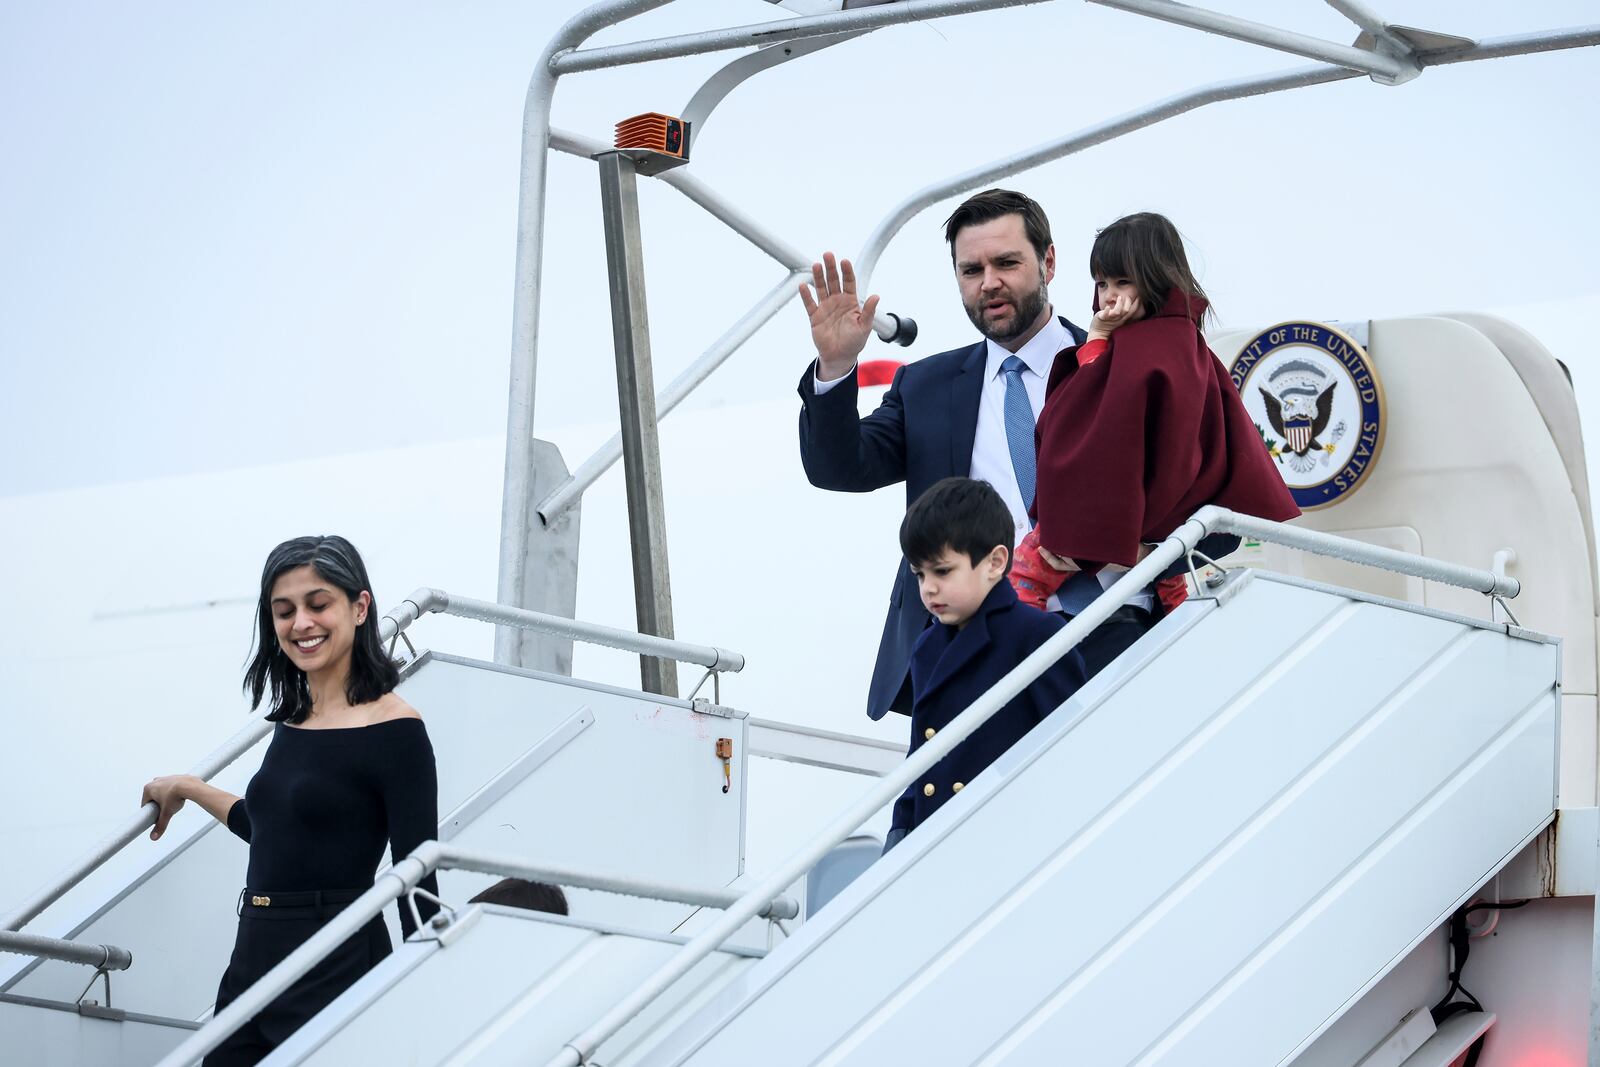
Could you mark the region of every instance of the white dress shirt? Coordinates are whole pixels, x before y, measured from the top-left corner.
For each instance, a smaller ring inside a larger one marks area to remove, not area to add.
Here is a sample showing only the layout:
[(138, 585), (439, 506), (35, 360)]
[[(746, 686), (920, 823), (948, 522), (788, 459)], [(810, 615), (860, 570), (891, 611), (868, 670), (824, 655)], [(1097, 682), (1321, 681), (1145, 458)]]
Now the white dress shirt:
[[(1014, 544), (1019, 544), (1032, 528), (1013, 467), (1004, 419), (1005, 382), (1001, 367), (1006, 358), (1015, 354), (1025, 363), (1021, 373), (1035, 423), (1043, 406), (1050, 372), (1056, 355), (1076, 342), (1052, 309), (1046, 325), (1014, 354), (992, 339), (986, 341), (986, 358), (969, 477), (988, 482), (1004, 500), (1014, 521)], [(814, 394), (821, 396), (856, 371), (854, 367), (845, 376), (825, 382), (813, 375)], [(1127, 568), (1107, 566), (1097, 576), (1103, 588), (1108, 588)], [(1149, 609), (1153, 601), (1147, 594), (1130, 598), (1129, 603)], [(1059, 598), (1052, 596), (1047, 606), (1050, 611), (1060, 610)]]

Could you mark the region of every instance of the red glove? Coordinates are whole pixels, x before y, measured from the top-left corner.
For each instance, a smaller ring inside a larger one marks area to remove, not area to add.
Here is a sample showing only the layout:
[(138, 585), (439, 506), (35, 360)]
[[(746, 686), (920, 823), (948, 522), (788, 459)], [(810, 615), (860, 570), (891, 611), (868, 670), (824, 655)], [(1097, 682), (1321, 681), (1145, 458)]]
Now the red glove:
[(1186, 575), (1178, 575), (1161, 579), (1155, 583), (1155, 587), (1160, 613), (1163, 616), (1172, 612), (1187, 599), (1188, 585)]
[(1021, 602), (1043, 611), (1050, 597), (1065, 583), (1071, 573), (1058, 570), (1048, 564), (1040, 553), (1037, 529), (1030, 531), (1016, 549), (1009, 578)]

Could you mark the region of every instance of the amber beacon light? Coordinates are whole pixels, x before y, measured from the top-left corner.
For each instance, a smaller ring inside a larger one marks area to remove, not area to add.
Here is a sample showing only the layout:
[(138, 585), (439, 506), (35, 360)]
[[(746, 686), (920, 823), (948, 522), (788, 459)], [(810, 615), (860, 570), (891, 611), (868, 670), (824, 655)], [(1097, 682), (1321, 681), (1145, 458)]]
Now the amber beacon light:
[(652, 112), (629, 118), (617, 123), (615, 129), (615, 148), (620, 150), (643, 149), (661, 153), (682, 159), (688, 159), (689, 123), (675, 117)]

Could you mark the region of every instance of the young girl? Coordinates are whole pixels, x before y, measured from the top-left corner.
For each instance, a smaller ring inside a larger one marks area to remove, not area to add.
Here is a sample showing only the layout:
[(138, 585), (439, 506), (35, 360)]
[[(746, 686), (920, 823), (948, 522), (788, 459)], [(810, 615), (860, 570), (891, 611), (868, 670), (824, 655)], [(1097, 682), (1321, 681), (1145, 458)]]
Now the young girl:
[[(429, 737), (417, 712), (393, 692), (399, 673), (382, 649), (367, 571), (354, 546), (339, 536), (297, 538), (279, 545), (269, 554), (261, 578), (255, 655), (245, 679), (256, 706), (269, 688), (276, 732), (242, 799), (190, 775), (159, 777), (145, 786), (141, 800), (160, 808), (151, 838), (159, 838), (184, 801), (193, 800), (251, 846), (235, 947), (218, 989), (216, 1012), (224, 1008), (371, 885), (386, 844), (397, 861), (437, 834), (437, 773)], [(207, 1066), (255, 1064), (391, 951), (383, 919), (377, 916), (205, 1058)], [(408, 907), (400, 907), (401, 925), (408, 937), (414, 925)], [(421, 885), (436, 895), (436, 880), (430, 875)], [(436, 909), (418, 904), (424, 919)]]
[[(1236, 390), (1199, 330), (1209, 304), (1189, 266), (1178, 230), (1161, 214), (1141, 213), (1123, 217), (1099, 232), (1090, 256), (1090, 272), (1096, 284), (1093, 319), (1086, 344), (1057, 356), (1037, 426), (1036, 526), (1018, 547), (1011, 577), (1021, 599), (1039, 608), (1075, 572), (1094, 573), (1107, 564), (1131, 566), (1144, 556), (1143, 544), (1163, 539), (1207, 503), (1281, 522), (1300, 513), (1272, 462)], [(1182, 599), (1181, 577), (1157, 589), (1167, 608)]]

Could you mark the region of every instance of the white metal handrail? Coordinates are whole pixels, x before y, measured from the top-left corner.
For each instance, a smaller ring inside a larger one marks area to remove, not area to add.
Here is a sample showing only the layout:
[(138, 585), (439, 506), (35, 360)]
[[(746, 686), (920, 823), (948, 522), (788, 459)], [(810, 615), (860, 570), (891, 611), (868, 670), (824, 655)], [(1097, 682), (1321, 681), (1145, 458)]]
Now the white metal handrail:
[[(738, 672), (746, 665), (743, 655), (721, 648), (665, 639), (455, 595), (430, 587), (420, 587), (379, 621), (379, 640), (387, 643), (425, 614), (442, 613), (552, 634), (560, 637), (703, 666), (714, 672)], [(17, 932), (154, 824), (158, 811), (155, 803), (148, 803), (72, 865), (0, 920), (0, 932)], [(264, 708), (254, 713), (250, 722), (193, 767), (189, 774), (208, 781), (272, 731)]]
[[(196, 1062), (252, 1018), (392, 902), (416, 889), (421, 881), (436, 870), (452, 869), (523, 878), (565, 886), (721, 909), (746, 901), (749, 895), (722, 888), (698, 887), (530, 864), (515, 857), (427, 841), (375, 879), (374, 886), (348, 905), (313, 935), (158, 1063), (158, 1067), (176, 1067)], [(799, 903), (780, 890), (753, 911), (751, 916), (779, 920), (797, 917)]]
[(1173, 563), (1187, 556), (1204, 537), (1213, 533), (1234, 533), (1417, 577), (1476, 590), (1492, 596), (1515, 597), (1521, 588), (1516, 580), (1473, 569), (1206, 506), (1201, 509), (1078, 615), (915, 751), (894, 772), (878, 780), (863, 795), (709, 927), (685, 945), (632, 992), (587, 1029), (573, 1037), (545, 1067), (573, 1067), (586, 1062), (596, 1049), (755, 915), (763, 899), (793, 883), (876, 812), (895, 799), (1115, 612), (1130, 597), (1147, 586)]
[[(745, 894), (741, 891), (716, 887), (694, 886), (658, 880), (645, 880), (530, 862), (508, 854), (445, 845), (439, 864), (444, 868), (520, 878), (562, 886), (713, 908), (726, 908), (740, 901)], [(784, 920), (799, 916), (799, 903), (793, 898), (781, 892), (774, 895), (758, 913), (757, 918)]]
[(740, 672), (746, 661), (741, 654), (715, 646), (701, 645), (610, 627), (452, 594), (431, 587), (421, 587), (390, 613), (402, 631), (423, 614), (439, 613), (549, 634), (560, 637), (680, 662), (697, 664), (715, 672)]
[(132, 953), (128, 950), (114, 945), (86, 943), (8, 931), (0, 931), (0, 952), (4, 952), (91, 966), (99, 970), (124, 970), (132, 965)]

